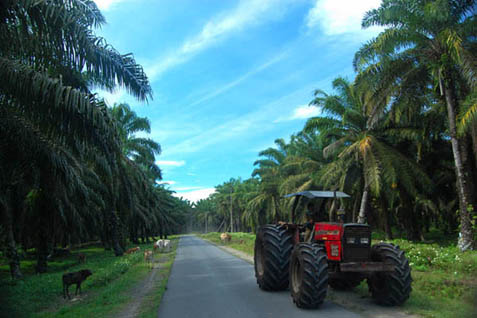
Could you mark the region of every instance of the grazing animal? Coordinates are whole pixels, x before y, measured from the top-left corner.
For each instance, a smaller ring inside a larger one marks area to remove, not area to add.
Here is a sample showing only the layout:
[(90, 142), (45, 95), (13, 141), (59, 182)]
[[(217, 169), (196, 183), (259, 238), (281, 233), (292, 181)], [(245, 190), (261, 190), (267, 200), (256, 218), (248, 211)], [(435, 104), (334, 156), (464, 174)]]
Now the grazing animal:
[(147, 264), (148, 262), (150, 267), (152, 270), (153, 262), (153, 251), (149, 250), (145, 250), (144, 253), (144, 260)]
[(153, 253), (153, 251), (149, 250), (145, 250), (144, 253), (144, 259), (147, 263), (148, 262), (152, 261)]
[(125, 254), (129, 254), (134, 253), (140, 250), (140, 248), (138, 245), (137, 247), (131, 248), (126, 251)]
[(157, 240), (154, 244), (153, 249), (154, 247), (154, 251), (161, 251), (164, 245), (164, 240), (160, 239), (161, 240)]
[(224, 242), (230, 242), (231, 240), (231, 235), (227, 233), (222, 233), (220, 236), (221, 241)]
[(162, 251), (167, 253), (170, 252), (171, 248), (170, 240), (164, 240), (164, 246)]
[(73, 284), (76, 284), (76, 290), (75, 295), (77, 295), (79, 290), (80, 296), (81, 294), (81, 283), (88, 277), (92, 275), (91, 271), (87, 269), (83, 270), (81, 270), (77, 272), (67, 273), (62, 276), (63, 286), (63, 294), (64, 298), (68, 297), (68, 299), (70, 299), (69, 290), (69, 286)]
[(83, 253), (79, 253), (78, 256), (78, 262), (81, 263), (85, 263), (86, 259), (86, 255)]

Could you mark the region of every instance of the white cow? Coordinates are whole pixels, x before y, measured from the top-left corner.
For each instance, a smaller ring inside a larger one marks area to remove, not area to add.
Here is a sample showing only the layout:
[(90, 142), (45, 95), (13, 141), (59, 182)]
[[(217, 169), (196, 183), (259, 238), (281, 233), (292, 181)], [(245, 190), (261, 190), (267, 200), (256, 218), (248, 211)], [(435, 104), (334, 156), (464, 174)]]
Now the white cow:
[(163, 252), (167, 253), (170, 252), (171, 248), (170, 240), (164, 240)]

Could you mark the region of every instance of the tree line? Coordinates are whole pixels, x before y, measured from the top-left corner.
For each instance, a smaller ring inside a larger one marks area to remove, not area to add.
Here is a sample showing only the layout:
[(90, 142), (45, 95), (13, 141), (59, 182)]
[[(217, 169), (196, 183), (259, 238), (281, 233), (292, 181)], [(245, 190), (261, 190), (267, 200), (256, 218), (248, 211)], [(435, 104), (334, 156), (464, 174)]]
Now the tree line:
[[(361, 47), (355, 54), (353, 64), (356, 76), (352, 81), (338, 76), (332, 83), (333, 93), (317, 89), (310, 104), (321, 109), (322, 115), (308, 119), (302, 131), (292, 135), (289, 141), (277, 138), (275, 147), (261, 151), (251, 178), (246, 180), (232, 179), (216, 187), (216, 193), (209, 198), (195, 203), (194, 219), (199, 228), (206, 222), (221, 231), (231, 230), (254, 231), (262, 224), (289, 220), (291, 200), (282, 198), (286, 194), (310, 189), (340, 190), (352, 195), (353, 199), (341, 202), (348, 212), (348, 221), (372, 224), (386, 233), (387, 238), (393, 238), (393, 229), (413, 240), (419, 240), (433, 227), (440, 229), (446, 235), (458, 234), (458, 246), (463, 250), (475, 248), (476, 237), (477, 127), (477, 37), (476, 0), (383, 0), (380, 7), (365, 13), (361, 27), (380, 26), (385, 30)], [(331, 218), (336, 207), (330, 206)]]
[(47, 256), (54, 248), (99, 239), (106, 249), (112, 249), (117, 256), (122, 255), (128, 240), (132, 242), (182, 231), (185, 227), (190, 204), (172, 196), (172, 192), (157, 184), (161, 177), (161, 170), (155, 163), (155, 156), (161, 152), (160, 145), (151, 139), (137, 137), (136, 132), (150, 132), (150, 121), (136, 115), (126, 103), (109, 107), (93, 90), (100, 89), (111, 91), (121, 86), (139, 101), (147, 101), (152, 98), (152, 89), (143, 68), (137, 64), (132, 54), (121, 54), (93, 31), (105, 23), (105, 19), (92, 0), (6, 0), (0, 2), (0, 238), (4, 253), (9, 261), (12, 277), (21, 277), (19, 247), (25, 251), (34, 248), (37, 256), (36, 270), (40, 273), (47, 271)]

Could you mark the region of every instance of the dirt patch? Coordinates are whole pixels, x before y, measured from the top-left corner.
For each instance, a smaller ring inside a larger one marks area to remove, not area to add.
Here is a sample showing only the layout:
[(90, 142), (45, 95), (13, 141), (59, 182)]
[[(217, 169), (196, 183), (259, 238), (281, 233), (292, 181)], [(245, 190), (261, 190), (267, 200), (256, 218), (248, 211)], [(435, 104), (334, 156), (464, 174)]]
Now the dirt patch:
[[(355, 292), (351, 291), (336, 291), (330, 288), (328, 290), (327, 299), (332, 302), (344, 307), (349, 310), (368, 318), (418, 318), (421, 316), (409, 314), (403, 311), (398, 307), (385, 307), (375, 304), (370, 296), (362, 296)], [(206, 240), (208, 242), (235, 256), (244, 260), (253, 265), (254, 261), (253, 256), (226, 246), (220, 245), (210, 241)]]
[(126, 308), (120, 312), (114, 315), (114, 317), (121, 318), (130, 318), (135, 317), (139, 312), (140, 307), (142, 302), (144, 298), (154, 286), (156, 282), (156, 276), (160, 270), (161, 267), (160, 262), (164, 263), (164, 256), (158, 259), (154, 259), (151, 270), (147, 277), (138, 283), (131, 289), (127, 292), (131, 295), (131, 300), (128, 304)]

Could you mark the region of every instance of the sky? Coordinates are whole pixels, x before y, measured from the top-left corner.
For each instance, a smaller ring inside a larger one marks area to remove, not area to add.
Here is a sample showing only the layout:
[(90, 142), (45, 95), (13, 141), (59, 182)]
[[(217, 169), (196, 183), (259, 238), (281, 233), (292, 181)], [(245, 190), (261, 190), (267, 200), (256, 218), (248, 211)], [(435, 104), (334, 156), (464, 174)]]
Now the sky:
[(122, 102), (128, 103), (139, 116), (149, 118), (152, 127), (148, 137), (160, 143), (163, 152), (155, 158), (163, 173), (163, 183), (180, 197), (193, 201), (205, 198), (214, 191), (214, 187), (234, 178), (249, 179), (260, 151), (273, 146), (276, 138), (289, 139), (290, 135), (300, 131), (308, 118), (320, 115), (320, 109), (308, 105), (313, 98), (313, 91), (319, 88), (332, 94), (331, 83), (338, 75), (353, 80), (352, 58), (359, 47), (380, 32), (378, 28), (361, 29), (361, 19), (366, 11), (379, 6), (380, 0), (141, 0), (95, 0), (108, 23), (96, 32), (122, 54), (133, 53), (137, 62), (143, 66), (153, 88), (153, 99), (146, 103), (136, 100), (121, 89), (114, 92), (97, 91), (111, 105)]

